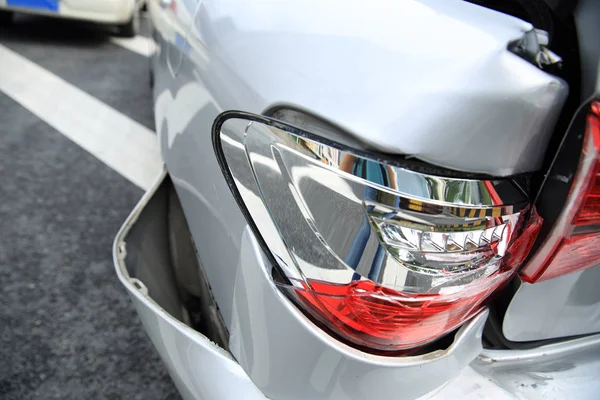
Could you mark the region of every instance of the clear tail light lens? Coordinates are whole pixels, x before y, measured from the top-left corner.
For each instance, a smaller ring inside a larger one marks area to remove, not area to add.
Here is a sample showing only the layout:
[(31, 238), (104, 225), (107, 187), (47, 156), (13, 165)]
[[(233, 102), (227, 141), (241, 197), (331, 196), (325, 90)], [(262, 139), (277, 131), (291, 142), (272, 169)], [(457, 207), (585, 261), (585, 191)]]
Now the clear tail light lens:
[(523, 280), (532, 283), (543, 281), (562, 275), (591, 267), (600, 264), (600, 103), (594, 101), (587, 119), (587, 125), (579, 167), (570, 193), (566, 204), (552, 231), (540, 248), (520, 273)]
[(423, 345), (453, 330), (477, 313), (491, 294), (511, 277), (526, 257), (539, 231), (541, 220), (530, 206), (522, 190), (511, 180), (483, 181), (439, 177), (409, 170), (391, 161), (356, 152), (285, 125), (259, 117), (228, 118), (215, 124), (214, 141), (225, 174), (255, 230), (286, 282), (276, 284), (307, 314), (348, 342), (361, 347), (381, 351), (398, 351)]

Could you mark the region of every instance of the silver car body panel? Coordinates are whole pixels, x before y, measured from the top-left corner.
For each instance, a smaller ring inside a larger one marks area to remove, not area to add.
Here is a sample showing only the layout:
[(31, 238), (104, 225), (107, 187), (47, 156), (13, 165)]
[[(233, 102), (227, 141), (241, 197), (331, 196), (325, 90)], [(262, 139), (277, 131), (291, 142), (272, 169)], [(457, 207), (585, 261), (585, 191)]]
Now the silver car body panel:
[[(594, 335), (565, 342), (547, 345), (528, 350), (485, 350), (470, 366), (481, 376), (495, 383), (518, 398), (535, 399), (588, 399), (597, 398), (599, 393), (600, 359), (600, 335)], [(456, 379), (461, 379), (462, 372)]]
[(596, 336), (582, 339), (573, 346), (566, 346), (562, 343), (556, 347), (546, 346), (534, 350), (520, 351), (508, 350), (486, 351), (443, 388), (428, 399), (435, 400), (459, 399), (464, 400), (495, 399), (526, 399), (531, 400), (594, 399), (598, 397), (600, 369), (600, 338)]
[(529, 341), (549, 339), (587, 334), (600, 331), (600, 292), (597, 287), (600, 280), (600, 267), (595, 267), (534, 284), (522, 282), (512, 299), (506, 312), (503, 322), (503, 331), (506, 338), (512, 341)]
[(594, 398), (600, 384), (596, 378), (600, 373), (600, 335), (523, 351), (481, 350), (481, 331), (488, 313), (484, 311), (458, 331), (453, 342), (448, 349), (413, 357), (386, 357), (370, 355), (342, 344), (318, 329), (279, 292), (268, 275), (265, 256), (249, 227), (244, 229), (241, 240), (239, 271), (236, 281), (235, 324), (231, 333), (231, 350), (240, 356), (235, 358), (203, 335), (180, 321), (178, 304), (173, 295), (177, 289), (169, 277), (168, 235), (164, 225), (168, 215), (163, 211), (166, 172), (163, 171), (129, 216), (118, 233), (113, 246), (113, 256), (118, 277), (127, 290), (145, 328), (185, 400), (266, 399), (266, 391), (272, 392), (271, 399), (370, 399), (374, 397), (401, 399), (422, 395), (422, 399), (541, 398), (547, 399), (571, 397), (581, 399)]
[(188, 55), (195, 68), (197, 82), (202, 88), (196, 103), (210, 101), (220, 110), (236, 109), (259, 114), (270, 108), (283, 105), (307, 111), (330, 121), (374, 149), (403, 154), (452, 169), (502, 176), (535, 170), (539, 167), (555, 120), (567, 94), (566, 84), (510, 52), (507, 47), (532, 29), (531, 25), (515, 18), (458, 0), (415, 0), (396, 2), (377, 0), (366, 6), (363, 2), (330, 0), (323, 1), (245, 2), (237, 0), (176, 1), (178, 14), (194, 15), (192, 28), (187, 37)]

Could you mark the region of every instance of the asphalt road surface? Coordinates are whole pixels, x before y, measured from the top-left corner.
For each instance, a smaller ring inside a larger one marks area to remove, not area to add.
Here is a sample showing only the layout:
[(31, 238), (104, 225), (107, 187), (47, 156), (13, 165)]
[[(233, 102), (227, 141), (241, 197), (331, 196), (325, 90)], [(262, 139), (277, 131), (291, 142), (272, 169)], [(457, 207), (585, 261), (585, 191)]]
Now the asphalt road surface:
[[(13, 26), (0, 27), (0, 375), (0, 399), (178, 399), (179, 395), (140, 324), (130, 301), (115, 275), (111, 253), (112, 240), (120, 226), (143, 193), (143, 185), (133, 183), (92, 152), (85, 150), (73, 141), (78, 132), (61, 123), (61, 117), (47, 111), (65, 104), (61, 112), (73, 118), (83, 115), (95, 135), (120, 133), (99, 129), (117, 115), (145, 134), (154, 131), (151, 94), (148, 82), (148, 59), (144, 52), (134, 51), (137, 41), (115, 43), (104, 29), (86, 24), (32, 17), (19, 17)], [(51, 76), (60, 88), (45, 96), (33, 95), (1, 78), (23, 73), (31, 87), (43, 90)], [(63, 85), (88, 99), (86, 111), (78, 108), (77, 96), (63, 94)], [(93, 114), (96, 106), (108, 112)], [(146, 20), (145, 37), (149, 31)], [(88, 115), (98, 115), (97, 121)]]

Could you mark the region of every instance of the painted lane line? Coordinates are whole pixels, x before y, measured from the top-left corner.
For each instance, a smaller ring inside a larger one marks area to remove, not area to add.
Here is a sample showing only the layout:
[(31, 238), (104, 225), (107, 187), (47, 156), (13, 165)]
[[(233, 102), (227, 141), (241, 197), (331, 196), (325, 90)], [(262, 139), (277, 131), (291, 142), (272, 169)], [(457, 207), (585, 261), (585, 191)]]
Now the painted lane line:
[(0, 44), (0, 90), (58, 131), (126, 178), (144, 190), (148, 189), (161, 169), (162, 164), (156, 136), (148, 129), (90, 95)]
[(150, 57), (156, 50), (156, 44), (152, 38), (137, 35), (139, 36), (132, 38), (127, 38), (111, 37), (110, 41), (124, 48), (137, 53), (141, 55), (146, 57)]

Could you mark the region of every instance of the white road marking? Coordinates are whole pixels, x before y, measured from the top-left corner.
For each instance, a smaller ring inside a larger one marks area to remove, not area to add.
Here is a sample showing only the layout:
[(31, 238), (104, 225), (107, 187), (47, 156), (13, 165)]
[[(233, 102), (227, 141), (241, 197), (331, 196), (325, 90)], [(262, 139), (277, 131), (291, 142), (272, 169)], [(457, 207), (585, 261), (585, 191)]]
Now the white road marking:
[(162, 164), (156, 135), (148, 129), (88, 94), (32, 62), (5, 47), (0, 44), (0, 90), (107, 165), (144, 190), (148, 189), (161, 169)]
[(156, 44), (153, 39), (138, 35), (133, 38), (127, 38), (111, 37), (110, 40), (114, 43), (129, 50), (137, 53), (141, 55), (146, 57), (150, 57), (156, 50)]

